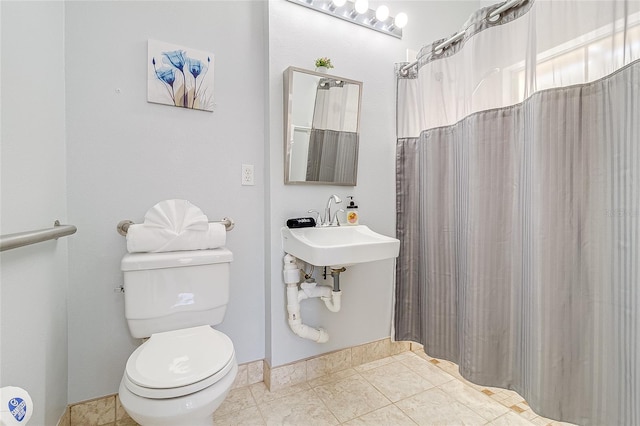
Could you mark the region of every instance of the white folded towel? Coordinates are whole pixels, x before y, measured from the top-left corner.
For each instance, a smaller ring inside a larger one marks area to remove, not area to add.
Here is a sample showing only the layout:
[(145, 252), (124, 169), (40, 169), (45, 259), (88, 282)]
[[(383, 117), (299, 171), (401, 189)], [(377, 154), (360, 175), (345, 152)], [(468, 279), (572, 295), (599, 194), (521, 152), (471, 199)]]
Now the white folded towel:
[(221, 223), (209, 223), (207, 218), (198, 207), (185, 200), (167, 200), (154, 205), (145, 215), (144, 224), (130, 225), (127, 232), (127, 249), (130, 253), (139, 252), (161, 252), (209, 249), (223, 246), (226, 242), (226, 228)]

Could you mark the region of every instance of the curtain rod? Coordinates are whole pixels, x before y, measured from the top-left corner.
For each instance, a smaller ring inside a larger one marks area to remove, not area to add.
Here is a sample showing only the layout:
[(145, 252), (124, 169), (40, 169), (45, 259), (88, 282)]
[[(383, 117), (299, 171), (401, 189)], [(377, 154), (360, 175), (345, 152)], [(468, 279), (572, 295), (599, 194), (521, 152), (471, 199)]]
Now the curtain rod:
[[(505, 11), (517, 6), (523, 3), (528, 0), (509, 0), (504, 2), (501, 6), (489, 13), (485, 19), (494, 20), (493, 18), (497, 17)], [(465, 30), (461, 31), (450, 38), (446, 40), (437, 46), (433, 50), (434, 53), (443, 50), (453, 44), (457, 42), (463, 38), (466, 32), (466, 28)], [(419, 60), (417, 60), (402, 67), (399, 71), (401, 75), (407, 75), (409, 70), (410, 69), (418, 64)]]

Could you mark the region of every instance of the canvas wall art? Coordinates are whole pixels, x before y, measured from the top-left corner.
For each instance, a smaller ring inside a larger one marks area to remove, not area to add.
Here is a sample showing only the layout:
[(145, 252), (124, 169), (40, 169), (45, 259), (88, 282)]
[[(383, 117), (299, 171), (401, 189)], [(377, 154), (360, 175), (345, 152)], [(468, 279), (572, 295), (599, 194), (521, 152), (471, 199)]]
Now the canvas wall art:
[(209, 111), (213, 111), (214, 103), (213, 95), (214, 75), (214, 58), (213, 53), (194, 49), (155, 40), (148, 40), (148, 102), (163, 104), (177, 107)]

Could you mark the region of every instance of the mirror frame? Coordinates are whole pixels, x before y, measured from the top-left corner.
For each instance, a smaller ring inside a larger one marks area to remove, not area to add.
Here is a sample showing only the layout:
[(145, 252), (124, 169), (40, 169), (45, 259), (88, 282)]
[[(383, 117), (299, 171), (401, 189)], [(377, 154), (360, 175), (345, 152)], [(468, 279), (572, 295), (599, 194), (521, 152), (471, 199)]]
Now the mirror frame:
[[(284, 174), (284, 183), (288, 185), (292, 184), (296, 185), (300, 184), (319, 185), (357, 186), (359, 152), (360, 126), (362, 103), (362, 94), (363, 82), (325, 73), (321, 73), (301, 68), (290, 66), (284, 71)], [(298, 72), (315, 76), (322, 78), (331, 78), (343, 81), (350, 84), (354, 84), (359, 87), (358, 100), (358, 110), (356, 128), (356, 133), (358, 137), (358, 142), (357, 151), (355, 154), (355, 178), (354, 182), (307, 181), (291, 181), (289, 178), (290, 173), (291, 149), (289, 142), (293, 136), (292, 129), (293, 77), (293, 72)]]

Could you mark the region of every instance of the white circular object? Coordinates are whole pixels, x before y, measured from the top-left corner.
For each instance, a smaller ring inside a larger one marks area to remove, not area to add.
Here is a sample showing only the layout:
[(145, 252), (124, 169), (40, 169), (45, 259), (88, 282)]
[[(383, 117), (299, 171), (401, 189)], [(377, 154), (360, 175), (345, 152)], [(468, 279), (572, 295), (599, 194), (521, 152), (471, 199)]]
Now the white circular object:
[(345, 5), (346, 1), (347, 0), (332, 0), (333, 4), (337, 7), (341, 7)]
[(27, 391), (18, 387), (8, 386), (0, 388), (0, 425), (4, 426), (15, 425), (23, 425), (27, 424), (33, 413), (33, 403), (31, 398)]
[(402, 12), (395, 17), (394, 22), (395, 26), (399, 28), (404, 28), (406, 25), (408, 21), (408, 17), (406, 13)]
[(126, 366), (126, 375), (131, 382), (144, 388), (157, 389), (169, 389), (187, 386), (212, 376), (227, 366), (234, 355), (233, 345), (228, 336), (208, 326), (201, 326), (192, 328), (154, 334), (129, 357)]
[(380, 5), (376, 10), (376, 19), (380, 21), (385, 21), (389, 16), (389, 9), (388, 7), (384, 5)]
[(360, 14), (362, 14), (368, 11), (368, 0), (356, 0), (355, 3), (355, 10)]

